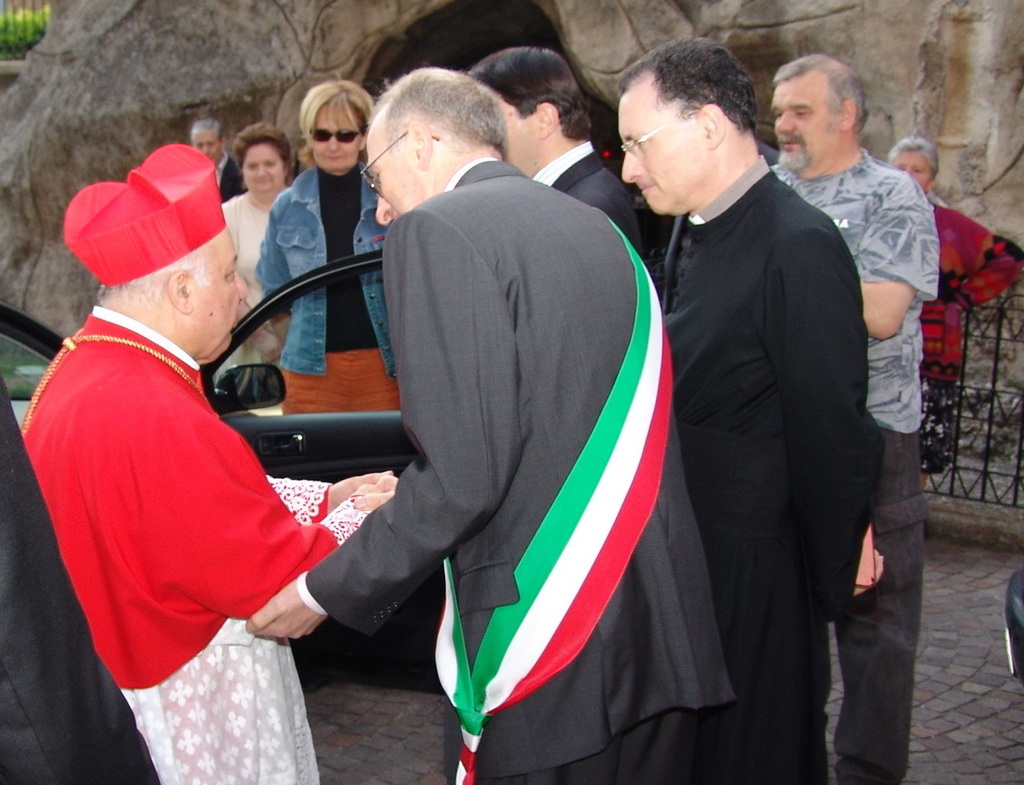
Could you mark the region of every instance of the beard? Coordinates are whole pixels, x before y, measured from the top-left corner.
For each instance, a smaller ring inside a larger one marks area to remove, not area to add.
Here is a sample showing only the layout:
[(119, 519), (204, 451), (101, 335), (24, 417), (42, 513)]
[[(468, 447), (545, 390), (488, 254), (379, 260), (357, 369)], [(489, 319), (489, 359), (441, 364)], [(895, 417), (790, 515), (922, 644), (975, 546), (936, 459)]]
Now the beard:
[[(779, 135), (777, 139), (780, 149), (778, 165), (783, 168), (797, 174), (811, 166), (811, 160), (802, 136), (796, 135)], [(784, 149), (784, 144), (796, 144), (800, 147), (794, 152), (789, 152)]]

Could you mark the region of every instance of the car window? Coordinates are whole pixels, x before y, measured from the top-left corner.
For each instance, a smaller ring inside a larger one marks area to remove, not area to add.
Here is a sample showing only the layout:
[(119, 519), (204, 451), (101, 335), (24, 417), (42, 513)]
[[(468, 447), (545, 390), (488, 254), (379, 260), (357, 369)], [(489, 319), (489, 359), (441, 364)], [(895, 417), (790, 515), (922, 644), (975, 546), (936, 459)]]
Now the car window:
[(49, 357), (6, 335), (0, 335), (0, 373), (9, 392), (16, 417), (20, 423), (36, 386), (49, 363)]
[[(294, 279), (264, 299), (242, 318), (236, 328), (230, 348), (220, 357), (204, 368), (204, 374), (216, 384), (228, 369), (244, 364), (267, 363), (281, 368), (280, 351), (287, 333), (291, 304), (300, 297), (306, 296), (344, 280), (349, 280), (367, 272), (381, 270), (381, 251), (371, 251), (331, 262)], [(263, 416), (281, 415), (281, 407), (279, 405), (260, 409), (250, 409), (251, 413)], [(222, 414), (231, 412), (218, 409)]]

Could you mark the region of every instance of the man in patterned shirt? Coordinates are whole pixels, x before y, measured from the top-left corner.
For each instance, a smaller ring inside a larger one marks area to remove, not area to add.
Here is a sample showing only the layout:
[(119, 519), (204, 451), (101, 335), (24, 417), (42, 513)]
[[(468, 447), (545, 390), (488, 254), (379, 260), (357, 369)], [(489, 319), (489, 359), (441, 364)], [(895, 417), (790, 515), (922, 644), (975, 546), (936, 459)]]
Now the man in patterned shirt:
[(857, 597), (835, 624), (845, 693), (835, 736), (837, 783), (901, 783), (907, 768), (914, 662), (920, 624), (923, 560), (923, 524), (928, 510), (919, 482), (918, 434), (921, 416), (921, 393), (918, 372), (921, 355), (920, 311), (922, 303), (936, 296), (938, 277), (938, 241), (931, 209), (919, 187), (905, 174), (871, 157), (860, 145), (859, 135), (866, 118), (864, 91), (856, 75), (846, 65), (823, 55), (809, 55), (783, 66), (776, 74), (772, 106), (781, 156), (776, 172), (809, 202), (832, 217), (851, 250), (861, 278), (869, 347), (868, 410), (883, 430), (885, 449), (882, 473), (873, 495), (875, 547), (884, 559), (884, 569), (876, 590)]

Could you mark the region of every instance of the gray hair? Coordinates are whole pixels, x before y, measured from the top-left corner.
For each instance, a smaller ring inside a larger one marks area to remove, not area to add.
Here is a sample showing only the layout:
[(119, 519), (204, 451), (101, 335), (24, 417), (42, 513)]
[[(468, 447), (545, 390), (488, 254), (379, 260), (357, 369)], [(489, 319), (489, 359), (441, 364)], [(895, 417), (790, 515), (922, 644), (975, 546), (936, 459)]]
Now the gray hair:
[(936, 146), (929, 140), (919, 135), (911, 135), (898, 141), (889, 152), (887, 159), (891, 165), (900, 153), (917, 153), (923, 156), (926, 160), (930, 169), (931, 176), (935, 177), (938, 173), (938, 154)]
[(218, 139), (223, 137), (223, 132), (221, 123), (217, 120), (213, 118), (204, 118), (196, 121), (192, 124), (190, 131), (190, 139), (198, 133), (214, 132)]
[(811, 72), (821, 72), (826, 76), (829, 91), (828, 99), (834, 115), (838, 115), (845, 100), (853, 101), (856, 111), (855, 130), (859, 133), (863, 128), (867, 119), (866, 95), (862, 83), (853, 70), (841, 62), (823, 54), (811, 54), (797, 59), (780, 67), (774, 77), (772, 84), (777, 85)]
[(192, 251), (173, 263), (141, 277), (113, 286), (99, 286), (98, 303), (104, 305), (117, 302), (134, 304), (151, 308), (158, 303), (168, 279), (179, 272), (189, 272), (200, 286), (207, 286), (211, 280), (208, 265), (208, 243)]
[(375, 117), (387, 110), (386, 127), (390, 139), (396, 137), (405, 125), (414, 120), (426, 121), (450, 135), (455, 145), (470, 148), (483, 146), (495, 149), (503, 159), (507, 156), (507, 131), (503, 112), (494, 93), (473, 78), (464, 73), (433, 67), (417, 69), (397, 80), (379, 99), (374, 112)]

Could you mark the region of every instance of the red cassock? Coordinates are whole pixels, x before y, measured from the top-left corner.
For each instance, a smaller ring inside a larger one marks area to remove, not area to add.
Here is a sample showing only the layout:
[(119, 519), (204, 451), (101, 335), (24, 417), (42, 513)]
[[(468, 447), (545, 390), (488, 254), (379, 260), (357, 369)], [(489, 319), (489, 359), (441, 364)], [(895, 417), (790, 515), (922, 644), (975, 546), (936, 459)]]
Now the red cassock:
[[(165, 360), (169, 360), (200, 386), (199, 374), (134, 332), (90, 316), (80, 334), (121, 337), (151, 348), (164, 360), (135, 347), (105, 342), (82, 343), (63, 359), (41, 397), (25, 439), (57, 532), (61, 553), (87, 617), (97, 650), (121, 688), (136, 689), (157, 685), (202, 650), (229, 617), (246, 619), (285, 585), (336, 547), (335, 537), (321, 526), (300, 526), (266, 480), (265, 473), (246, 441), (221, 421), (202, 395)], [(324, 516), (326, 498), (317, 514)]]

